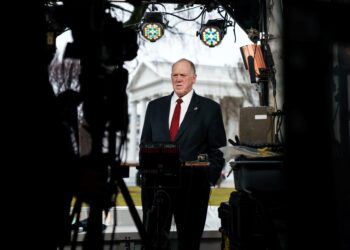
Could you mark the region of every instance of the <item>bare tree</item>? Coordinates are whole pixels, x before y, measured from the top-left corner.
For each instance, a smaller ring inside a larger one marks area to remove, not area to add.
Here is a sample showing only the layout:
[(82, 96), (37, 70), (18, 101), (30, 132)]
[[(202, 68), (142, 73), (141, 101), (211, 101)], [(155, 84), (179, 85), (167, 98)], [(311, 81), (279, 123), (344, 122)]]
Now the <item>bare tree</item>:
[(60, 60), (57, 53), (50, 64), (48, 69), (49, 73), (49, 80), (54, 90), (56, 95), (65, 91), (66, 90), (70, 89), (75, 91), (79, 91), (79, 77), (81, 68), (80, 65), (80, 60), (68, 58)]

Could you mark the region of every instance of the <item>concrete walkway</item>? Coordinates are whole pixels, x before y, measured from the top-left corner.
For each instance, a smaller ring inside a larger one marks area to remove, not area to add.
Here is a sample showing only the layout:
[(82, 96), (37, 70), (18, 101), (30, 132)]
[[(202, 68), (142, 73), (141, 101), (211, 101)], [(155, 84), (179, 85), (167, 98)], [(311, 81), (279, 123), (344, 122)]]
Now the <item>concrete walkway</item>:
[[(104, 249), (110, 249), (108, 243), (112, 239), (117, 242), (114, 244), (117, 250), (132, 249), (141, 249), (141, 240), (137, 228), (134, 223), (127, 206), (119, 206), (112, 209), (106, 218), (102, 218), (103, 222), (107, 227), (104, 233), (106, 245)], [(209, 206), (208, 208), (207, 217), (201, 243), (201, 250), (217, 250), (221, 249), (221, 234), (219, 230), (221, 222), (218, 216), (218, 206)], [(171, 228), (171, 232), (169, 236), (172, 248), (172, 249), (176, 249), (177, 242), (176, 239), (176, 226), (173, 221)], [(83, 249), (80, 247), (86, 233), (81, 231), (78, 235), (77, 241), (78, 243), (77, 250)], [(81, 213), (81, 220), (87, 218), (88, 214), (88, 207), (83, 207)], [(115, 213), (117, 217), (117, 222), (113, 235), (113, 219)], [(141, 219), (142, 217), (142, 210), (141, 206), (135, 206)], [(69, 245), (64, 250), (70, 250)]]

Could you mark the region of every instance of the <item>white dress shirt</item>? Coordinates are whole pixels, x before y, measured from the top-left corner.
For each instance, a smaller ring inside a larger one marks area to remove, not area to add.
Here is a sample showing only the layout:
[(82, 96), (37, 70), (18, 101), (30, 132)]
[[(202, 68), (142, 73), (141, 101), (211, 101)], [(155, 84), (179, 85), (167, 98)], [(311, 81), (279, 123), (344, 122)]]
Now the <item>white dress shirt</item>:
[[(193, 88), (191, 91), (181, 98), (183, 102), (181, 104), (181, 110), (180, 115), (179, 128), (181, 124), (188, 109), (191, 99), (193, 95)], [(171, 122), (175, 107), (177, 103), (178, 102), (176, 102), (179, 97), (177, 96), (175, 92), (173, 93), (171, 100), (171, 104), (170, 109), (168, 126), (170, 130), (170, 128)]]

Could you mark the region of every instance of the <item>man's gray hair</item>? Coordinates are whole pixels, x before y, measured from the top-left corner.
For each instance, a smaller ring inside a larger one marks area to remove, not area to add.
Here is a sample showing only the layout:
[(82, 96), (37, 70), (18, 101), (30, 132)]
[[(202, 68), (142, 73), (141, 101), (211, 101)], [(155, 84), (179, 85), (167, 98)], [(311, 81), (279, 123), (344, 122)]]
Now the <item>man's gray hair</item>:
[(189, 63), (194, 74), (195, 76), (196, 74), (196, 70), (195, 66), (193, 62), (185, 58), (183, 58), (179, 60), (172, 65), (172, 67), (177, 63), (183, 61), (188, 62)]

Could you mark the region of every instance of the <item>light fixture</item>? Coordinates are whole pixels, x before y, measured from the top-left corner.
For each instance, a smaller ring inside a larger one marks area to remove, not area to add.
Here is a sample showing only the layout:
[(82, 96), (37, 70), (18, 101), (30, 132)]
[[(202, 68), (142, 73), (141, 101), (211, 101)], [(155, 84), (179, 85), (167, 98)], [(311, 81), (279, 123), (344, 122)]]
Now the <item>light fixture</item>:
[(219, 45), (226, 33), (226, 21), (222, 19), (217, 19), (213, 20), (209, 20), (206, 24), (202, 26), (198, 34), (196, 35), (199, 35), (202, 42), (206, 45), (210, 47), (214, 47), (218, 45)]
[(164, 32), (165, 26), (163, 22), (163, 17), (162, 13), (158, 12), (147, 12), (144, 17), (143, 22), (141, 26), (141, 33), (143, 37), (152, 42), (154, 42), (158, 40), (163, 36)]
[(251, 79), (251, 83), (257, 83), (257, 81), (256, 77), (262, 78), (264, 77), (263, 73), (265, 72), (267, 67), (266, 66), (265, 60), (262, 51), (261, 46), (257, 44), (250, 44), (240, 47), (240, 48), (245, 68), (245, 69), (249, 71), (250, 79)]

